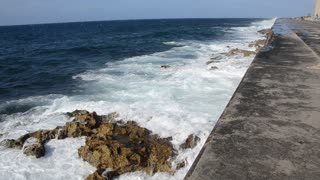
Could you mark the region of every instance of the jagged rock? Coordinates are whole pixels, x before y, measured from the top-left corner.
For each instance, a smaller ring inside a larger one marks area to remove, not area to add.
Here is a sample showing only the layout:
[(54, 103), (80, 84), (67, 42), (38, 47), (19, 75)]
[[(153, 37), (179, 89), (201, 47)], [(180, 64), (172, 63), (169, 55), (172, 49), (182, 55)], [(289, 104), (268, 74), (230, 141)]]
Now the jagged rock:
[(56, 130), (58, 129), (53, 129), (55, 130), (40, 130), (33, 133), (30, 133), (29, 136), (37, 139), (39, 142), (44, 143), (49, 140), (57, 138), (56, 137), (56, 135), (58, 131)]
[(249, 46), (249, 47), (253, 48), (252, 47), (256, 48), (256, 53), (258, 51), (265, 45), (266, 41), (267, 40), (261, 39), (260, 40), (256, 40), (256, 41), (250, 43)]
[(179, 170), (183, 168), (187, 165), (187, 161), (185, 161), (187, 160), (183, 161), (177, 164), (176, 169), (177, 170)]
[(87, 177), (86, 180), (110, 180), (115, 177), (119, 176), (119, 174), (115, 171), (106, 171), (100, 170), (98, 169), (97, 171)]
[(200, 139), (199, 137), (192, 134), (191, 135), (190, 134), (184, 143), (180, 145), (180, 148), (185, 149), (193, 148), (197, 145), (200, 140)]
[(97, 168), (97, 171), (86, 178), (91, 180), (104, 179), (110, 179), (121, 174), (134, 171), (143, 171), (151, 175), (157, 172), (165, 172), (174, 173), (169, 160), (177, 153), (170, 142), (173, 138), (160, 138), (147, 129), (141, 127), (134, 121), (125, 122), (116, 119), (120, 117), (118, 113), (111, 113), (105, 116), (99, 116), (94, 112), (91, 113), (87, 111), (77, 110), (66, 115), (73, 118), (71, 122), (67, 122), (64, 127), (58, 127), (52, 130), (41, 130), (31, 133), (26, 134), (15, 140), (6, 140), (2, 142), (6, 147), (23, 149), (23, 153), (29, 156), (34, 156), (39, 158), (45, 155), (45, 149), (44, 144), (51, 139), (58, 139), (73, 138), (82, 136), (86, 136), (86, 144), (78, 149), (78, 153), (81, 158)]
[(87, 180), (106, 180), (106, 179), (103, 175), (102, 177), (102, 173), (100, 173), (97, 171), (89, 175), (86, 179)]
[[(104, 127), (95, 135), (86, 138), (86, 145), (81, 147), (79, 150), (79, 156), (97, 168), (104, 169), (110, 168), (120, 174), (133, 171), (144, 171), (150, 174), (157, 172), (168, 172), (172, 171), (171, 165), (167, 160), (174, 155), (174, 150), (171, 143), (154, 135), (150, 135), (150, 131), (144, 128), (139, 127), (135, 122), (131, 121), (124, 124), (113, 124), (105, 122), (98, 128)], [(101, 132), (102, 129), (106, 129), (106, 131)]]
[(161, 65), (161, 68), (168, 69), (166, 68), (170, 68), (170, 66), (168, 65)]
[(119, 113), (115, 112), (111, 112), (113, 113), (109, 113), (108, 115), (101, 116), (102, 123), (103, 122), (117, 122), (117, 120), (120, 116)]
[(67, 137), (73, 137), (90, 136), (91, 132), (92, 134), (92, 129), (99, 127), (99, 126), (101, 122), (102, 121), (100, 116), (96, 116), (98, 115), (94, 112), (90, 113), (87, 111), (77, 110), (73, 112), (68, 114), (69, 116), (74, 117), (74, 120), (71, 122), (66, 123), (64, 130), (65, 133)]
[(251, 56), (252, 55), (256, 53), (257, 52), (252, 51), (244, 50), (236, 48), (235, 49), (231, 49), (228, 53), (224, 53), (224, 55), (229, 56), (234, 56), (238, 54), (241, 54), (245, 57)]
[(43, 157), (45, 154), (45, 149), (43, 144), (38, 142), (38, 139), (32, 137), (32, 138), (27, 139), (23, 147), (23, 153), (27, 155), (28, 156), (35, 156), (37, 158)]

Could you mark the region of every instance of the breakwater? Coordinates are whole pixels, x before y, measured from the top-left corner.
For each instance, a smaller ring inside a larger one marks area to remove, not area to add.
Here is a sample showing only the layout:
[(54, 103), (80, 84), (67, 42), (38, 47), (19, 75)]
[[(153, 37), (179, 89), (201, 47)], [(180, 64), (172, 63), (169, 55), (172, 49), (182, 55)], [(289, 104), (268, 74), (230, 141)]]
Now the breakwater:
[(320, 77), (319, 39), (320, 33), (320, 24), (286, 19), (278, 19), (273, 28), (274, 36), (267, 46), (258, 53), (208, 139), (201, 152), (185, 179), (191, 180), (202, 179), (200, 180), (213, 179), (223, 180), (230, 179), (317, 179), (320, 175), (320, 156), (319, 152), (320, 146), (320, 87), (319, 83)]

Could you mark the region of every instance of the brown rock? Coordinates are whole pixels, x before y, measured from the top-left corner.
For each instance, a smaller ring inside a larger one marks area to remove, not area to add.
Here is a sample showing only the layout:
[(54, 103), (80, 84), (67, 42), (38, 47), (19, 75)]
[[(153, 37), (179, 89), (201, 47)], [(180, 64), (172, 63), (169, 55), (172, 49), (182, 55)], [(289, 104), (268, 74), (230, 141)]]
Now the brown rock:
[(199, 137), (192, 134), (190, 135), (189, 135), (185, 142), (185, 144), (184, 142), (181, 146), (180, 144), (180, 148), (185, 149), (193, 148), (197, 145), (200, 140), (200, 139)]
[(176, 169), (177, 170), (179, 170), (183, 168), (187, 165), (187, 161), (185, 161), (187, 160), (183, 161), (177, 164)]
[[(61, 139), (73, 137), (87, 136), (85, 145), (78, 149), (78, 153), (81, 158), (97, 168), (96, 172), (87, 177), (87, 179), (110, 179), (115, 176), (128, 172), (137, 171), (143, 171), (151, 175), (157, 172), (166, 172), (173, 173), (169, 159), (175, 155), (175, 151), (171, 143), (172, 138), (160, 138), (156, 135), (152, 135), (152, 132), (147, 129), (140, 127), (136, 122), (132, 121), (125, 122), (116, 120), (120, 115), (116, 113), (112, 113), (105, 116), (98, 116), (95, 112), (90, 113), (87, 111), (77, 110), (66, 115), (73, 118), (72, 122), (67, 122), (64, 127), (58, 127), (52, 130), (41, 130), (22, 136), (16, 140), (7, 140), (1, 143), (10, 148), (16, 147), (21, 148), (23, 144), (23, 152), (29, 156), (41, 157), (45, 155), (45, 149), (44, 144), (51, 139)], [(106, 172), (107, 169), (112, 171)]]
[(261, 40), (257, 40), (255, 41), (250, 43), (249, 46), (249, 47), (253, 48), (252, 47), (256, 48), (256, 52), (260, 51), (261, 47), (262, 49), (266, 43), (266, 40), (264, 39), (259, 39)]
[(242, 54), (245, 58), (246, 57), (250, 56), (256, 53), (253, 51), (244, 50), (236, 48), (235, 49), (231, 49), (228, 53), (224, 53), (224, 55), (229, 56), (234, 56), (238, 54)]
[(117, 120), (120, 116), (119, 113), (115, 112), (111, 112), (113, 113), (109, 113), (108, 115), (101, 116), (101, 121), (104, 122), (117, 122)]
[(23, 153), (27, 155), (28, 156), (35, 156), (37, 158), (43, 157), (45, 154), (45, 149), (43, 144), (38, 142), (37, 139), (33, 138), (28, 138), (30, 139), (27, 139), (23, 147)]

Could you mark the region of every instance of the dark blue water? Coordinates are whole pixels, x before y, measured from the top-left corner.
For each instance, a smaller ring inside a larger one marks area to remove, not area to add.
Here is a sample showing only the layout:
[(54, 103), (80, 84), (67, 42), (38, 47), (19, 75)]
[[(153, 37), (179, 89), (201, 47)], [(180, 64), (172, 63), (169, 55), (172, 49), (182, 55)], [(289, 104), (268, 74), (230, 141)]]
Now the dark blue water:
[(37, 95), (58, 94), (71, 94), (82, 93), (78, 85), (80, 82), (76, 79), (72, 79), (72, 76), (91, 69), (97, 69), (111, 61), (120, 61), (127, 58), (169, 50), (175, 46), (163, 42), (184, 40), (209, 41), (228, 38), (228, 33), (224, 30), (229, 28), (243, 26), (248, 26), (255, 21), (261, 21), (258, 19), (183, 19), (179, 20), (143, 20), (121, 21), (89, 22), (35, 25), (16, 26), (0, 27), (0, 101), (10, 100)]

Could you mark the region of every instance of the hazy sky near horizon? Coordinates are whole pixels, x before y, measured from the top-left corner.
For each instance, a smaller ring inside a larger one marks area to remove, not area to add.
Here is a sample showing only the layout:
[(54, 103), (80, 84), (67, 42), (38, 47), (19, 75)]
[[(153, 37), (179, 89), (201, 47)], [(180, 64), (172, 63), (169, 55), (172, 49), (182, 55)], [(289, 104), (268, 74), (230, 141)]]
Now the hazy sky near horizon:
[(313, 12), (314, 0), (89, 0), (4, 0), (0, 0), (0, 25), (34, 24), (45, 23), (86, 21), (105, 20), (134, 19), (147, 19), (170, 18), (219, 18), (264, 17), (283, 17), (302, 16)]

